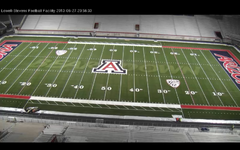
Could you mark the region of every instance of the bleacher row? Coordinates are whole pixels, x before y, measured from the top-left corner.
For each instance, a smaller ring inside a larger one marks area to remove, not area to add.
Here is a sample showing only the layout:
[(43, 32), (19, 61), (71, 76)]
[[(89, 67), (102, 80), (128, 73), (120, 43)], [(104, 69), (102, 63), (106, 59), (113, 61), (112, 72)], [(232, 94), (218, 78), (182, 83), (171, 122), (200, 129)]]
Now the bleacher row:
[(77, 35), (106, 36), (129, 37), (151, 38), (170, 39), (188, 40), (209, 41), (218, 41), (222, 38), (227, 38), (240, 39), (240, 15), (195, 15), (191, 16), (187, 15), (0, 15), (0, 30), (12, 31), (12, 27), (15, 28), (15, 34), (47, 34), (68, 35), (72, 35), (79, 36)]
[(85, 34), (89, 35), (89, 32), (94, 32), (98, 36), (124, 36), (135, 37), (160, 38), (182, 39), (189, 40), (198, 40), (213, 41), (217, 38), (216, 32), (220, 32), (223, 38), (227, 35), (232, 34), (240, 35), (240, 28), (238, 25), (240, 22), (240, 16), (235, 16), (225, 15), (220, 17), (212, 15), (197, 15), (193, 16), (181, 15), (28, 15), (25, 22), (21, 28), (20, 32), (24, 32), (28, 33), (32, 32), (37, 33), (42, 33), (47, 32), (55, 34), (62, 32), (67, 32), (67, 34)]

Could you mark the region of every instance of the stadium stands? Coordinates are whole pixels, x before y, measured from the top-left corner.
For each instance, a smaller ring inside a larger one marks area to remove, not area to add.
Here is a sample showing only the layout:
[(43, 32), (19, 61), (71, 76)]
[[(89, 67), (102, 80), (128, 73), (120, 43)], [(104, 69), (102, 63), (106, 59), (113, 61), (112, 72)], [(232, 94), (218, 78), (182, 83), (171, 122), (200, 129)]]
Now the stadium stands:
[[(45, 34), (86, 35), (90, 35), (94, 32), (96, 36), (106, 36), (129, 37), (154, 38), (169, 39), (189, 40), (212, 41), (220, 41), (218, 35), (217, 37), (216, 32), (220, 33), (224, 38), (228, 36), (233, 34), (240, 35), (240, 27), (236, 24), (240, 24), (240, 17), (227, 15), (222, 16), (214, 15), (195, 15), (191, 16), (187, 15), (28, 15), (26, 21), (22, 26), (20, 30), (16, 30), (15, 32), (21, 34)], [(94, 29), (95, 23), (98, 23), (98, 28)], [(139, 30), (134, 29), (138, 24)]]

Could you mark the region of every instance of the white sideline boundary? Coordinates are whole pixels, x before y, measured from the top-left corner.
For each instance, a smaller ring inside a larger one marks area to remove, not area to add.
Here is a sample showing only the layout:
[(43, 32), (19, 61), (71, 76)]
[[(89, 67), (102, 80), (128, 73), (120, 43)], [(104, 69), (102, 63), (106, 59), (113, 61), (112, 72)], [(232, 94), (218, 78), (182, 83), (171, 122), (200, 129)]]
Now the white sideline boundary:
[(128, 102), (110, 101), (95, 100), (77, 99), (61, 98), (45, 97), (35, 96), (31, 96), (29, 100), (36, 100), (50, 101), (61, 102), (78, 103), (92, 104), (109, 105), (129, 106), (147, 107), (151, 107), (172, 108), (177, 108), (181, 109), (181, 105), (175, 104), (167, 104), (149, 103), (132, 102)]
[[(40, 115), (42, 114), (46, 114), (70, 116), (89, 117), (109, 118), (122, 119), (130, 119), (139, 120), (156, 121), (169, 121), (174, 122), (176, 121), (175, 118), (163, 117), (155, 117), (137, 116), (129, 116), (111, 115), (94, 114), (76, 113), (67, 112), (51, 111), (45, 110), (41, 110), (35, 113)], [(227, 120), (209, 119), (197, 119), (183, 118), (182, 117), (181, 122), (198, 123), (202, 123), (221, 124), (231, 124), (229, 125), (236, 124), (240, 124), (240, 121), (238, 120)], [(24, 109), (8, 107), (0, 107), (0, 111), (14, 111), (16, 112), (23, 113), (25, 112)]]
[(78, 42), (68, 41), (68, 44), (86, 44), (101, 45), (111, 45), (126, 46), (132, 46), (147, 47), (162, 47), (162, 45), (158, 45), (144, 44), (140, 44), (126, 43), (115, 43), (101, 42), (86, 42), (82, 41)]

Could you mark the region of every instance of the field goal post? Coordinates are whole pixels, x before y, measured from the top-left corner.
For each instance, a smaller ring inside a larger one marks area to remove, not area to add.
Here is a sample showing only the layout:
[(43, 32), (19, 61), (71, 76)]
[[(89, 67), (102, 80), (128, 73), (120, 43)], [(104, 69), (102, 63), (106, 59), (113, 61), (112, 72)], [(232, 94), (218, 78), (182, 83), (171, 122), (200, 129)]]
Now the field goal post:
[(100, 127), (102, 127), (104, 122), (104, 119), (96, 119), (96, 125)]

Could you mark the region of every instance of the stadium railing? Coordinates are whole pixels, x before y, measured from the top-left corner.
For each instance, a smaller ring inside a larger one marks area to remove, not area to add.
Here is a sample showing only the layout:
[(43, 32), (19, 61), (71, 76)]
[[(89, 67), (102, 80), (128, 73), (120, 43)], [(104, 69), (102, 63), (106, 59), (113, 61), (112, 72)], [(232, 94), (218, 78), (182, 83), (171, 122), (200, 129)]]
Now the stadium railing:
[(184, 40), (201, 41), (214, 42), (218, 42), (221, 40), (217, 37), (207, 37), (197, 36), (183, 35), (179, 35), (161, 34), (146, 33), (134, 32), (117, 32), (99, 31), (89, 31), (71, 30), (39, 30), (21, 29), (15, 29), (15, 33), (18, 34), (44, 34), (65, 35), (69, 35), (82, 36), (80, 35), (89, 36), (97, 36), (116, 37), (137, 37), (144, 38), (161, 39), (165, 39)]

